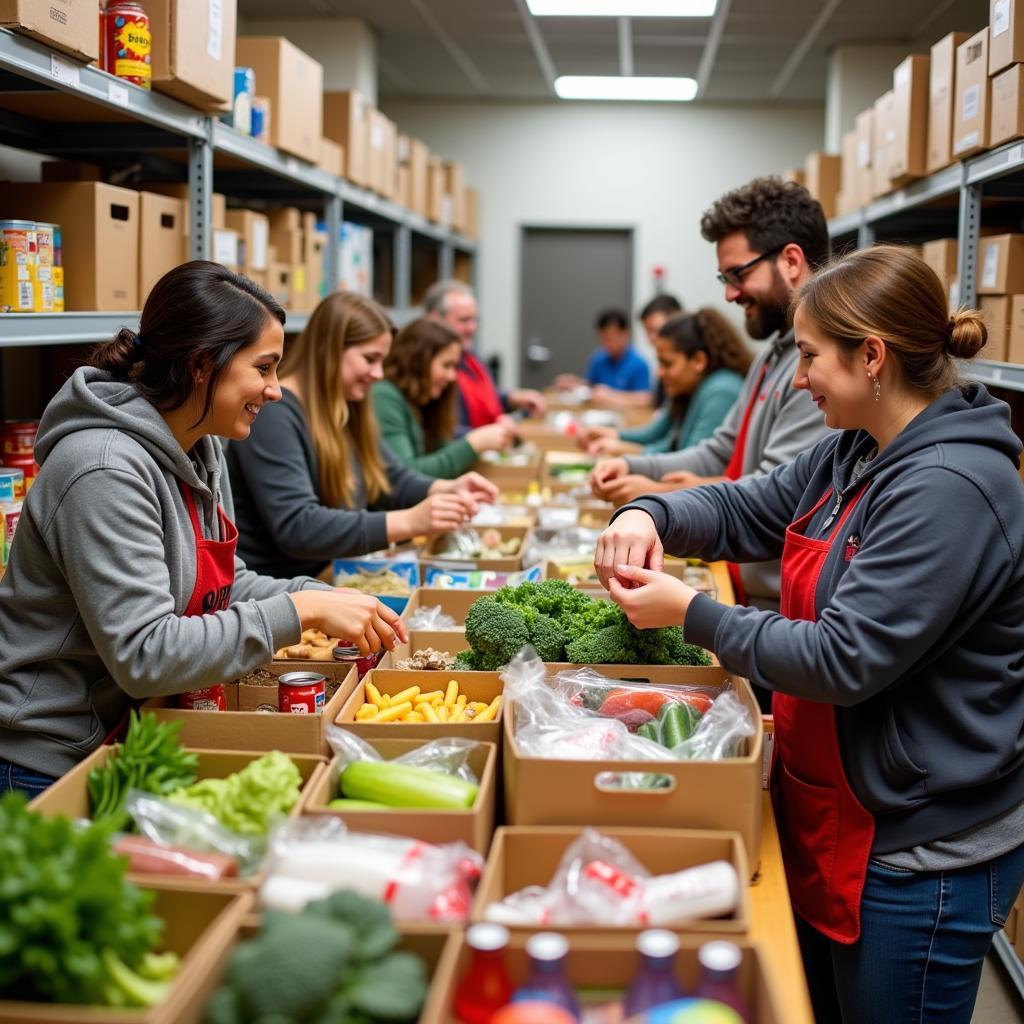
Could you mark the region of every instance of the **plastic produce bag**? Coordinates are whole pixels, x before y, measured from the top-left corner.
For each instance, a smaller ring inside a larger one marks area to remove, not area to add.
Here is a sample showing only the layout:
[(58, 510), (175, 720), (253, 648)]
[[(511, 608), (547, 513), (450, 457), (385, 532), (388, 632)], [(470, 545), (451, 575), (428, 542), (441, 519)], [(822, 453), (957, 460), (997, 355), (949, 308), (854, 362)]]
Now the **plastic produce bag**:
[(471, 525), (475, 527), (529, 525), (532, 521), (531, 510), (524, 504), (495, 505), (482, 505), (471, 521)]
[[(478, 779), (468, 763), (469, 756), (480, 746), (477, 741), (456, 737), (447, 737), (429, 742), (391, 760), (392, 763), (425, 768), (454, 776), (470, 783), (479, 784)], [(357, 761), (371, 761), (380, 762), (385, 760), (372, 746), (354, 734), (333, 725), (328, 725), (326, 731), (328, 743), (337, 756), (332, 765), (332, 781), (336, 783), (339, 775), (349, 763)]]
[(673, 748), (672, 753), (683, 759), (694, 760), (717, 760), (740, 756), (743, 740), (754, 735), (755, 729), (749, 711), (740, 701), (734, 692), (724, 692), (714, 701), (712, 706), (703, 716), (692, 736), (687, 740)]
[(420, 607), (411, 615), (407, 625), (409, 629), (436, 631), (460, 631), (464, 628), (458, 625), (454, 618), (442, 612), (440, 605)]
[(732, 864), (726, 861), (717, 861), (665, 875), (654, 876), (617, 840), (588, 827), (567, 849), (548, 887), (530, 886), (486, 907), (485, 918), (508, 925), (638, 927), (666, 927), (702, 918), (725, 916), (735, 911), (740, 895), (740, 880)]
[(311, 900), (322, 898), (337, 890), (349, 889), (387, 904), (395, 921), (429, 921), (464, 922), (468, 917), (473, 889), (483, 869), (483, 857), (461, 842), (438, 846), (407, 838), (349, 832), (342, 821), (334, 818), (300, 818), (289, 823), (272, 841), (270, 871), (260, 890), (261, 906), (297, 912)]
[(587, 529), (575, 526), (556, 529), (537, 529), (529, 537), (523, 552), (524, 562), (551, 562), (588, 560), (592, 562), (600, 530)]

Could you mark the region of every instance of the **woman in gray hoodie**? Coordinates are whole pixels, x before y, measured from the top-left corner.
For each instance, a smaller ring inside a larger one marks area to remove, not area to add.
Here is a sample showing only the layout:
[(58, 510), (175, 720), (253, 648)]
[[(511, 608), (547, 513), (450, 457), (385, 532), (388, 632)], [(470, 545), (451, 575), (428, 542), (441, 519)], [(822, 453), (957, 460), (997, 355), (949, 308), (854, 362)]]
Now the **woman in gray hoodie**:
[(235, 555), (236, 535), (219, 437), (243, 440), (262, 410), (281, 398), (276, 369), (282, 356), (284, 311), (264, 289), (218, 264), (198, 261), (174, 269), (156, 284), (143, 309), (139, 334), (126, 329), (93, 353), (91, 365), (78, 369), (49, 404), (39, 425), (35, 451), (40, 471), (25, 500), (7, 571), (0, 583), (0, 790), (15, 788), (35, 794), (90, 753), (118, 728), (134, 701), (209, 687), (251, 670), (312, 627), (351, 640), (364, 652), (392, 646), (405, 633), (393, 611), (356, 591), (335, 589), (308, 578), (274, 580), (249, 571)]
[[(773, 692), (776, 744), (771, 789), (817, 1020), (969, 1023), (990, 938), (1003, 924), (1024, 879), (1024, 493), (1018, 472), (1022, 444), (1010, 428), (1009, 409), (980, 385), (960, 382), (955, 360), (973, 357), (987, 339), (980, 313), (960, 309), (951, 318), (936, 274), (907, 249), (881, 246), (852, 254), (812, 278), (797, 295), (794, 320), (799, 359), (793, 385), (807, 391), (835, 433), (766, 476), (643, 498), (621, 510), (599, 543), (595, 562), (613, 597), (640, 628), (684, 623), (688, 639), (715, 651), (724, 666)], [(781, 557), (781, 612), (723, 606), (661, 573), (663, 551), (740, 562)]]

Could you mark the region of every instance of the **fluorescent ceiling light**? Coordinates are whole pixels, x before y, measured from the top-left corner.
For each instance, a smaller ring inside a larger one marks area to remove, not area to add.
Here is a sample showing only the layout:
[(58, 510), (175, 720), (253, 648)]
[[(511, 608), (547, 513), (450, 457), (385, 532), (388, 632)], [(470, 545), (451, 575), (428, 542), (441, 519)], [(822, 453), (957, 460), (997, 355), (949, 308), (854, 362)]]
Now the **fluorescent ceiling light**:
[(527, 5), (531, 13), (536, 16), (641, 17), (709, 17), (714, 14), (718, 0), (527, 0)]
[(587, 100), (680, 101), (692, 101), (697, 93), (697, 81), (691, 78), (678, 77), (570, 76), (560, 76), (555, 81), (555, 91), (560, 98)]

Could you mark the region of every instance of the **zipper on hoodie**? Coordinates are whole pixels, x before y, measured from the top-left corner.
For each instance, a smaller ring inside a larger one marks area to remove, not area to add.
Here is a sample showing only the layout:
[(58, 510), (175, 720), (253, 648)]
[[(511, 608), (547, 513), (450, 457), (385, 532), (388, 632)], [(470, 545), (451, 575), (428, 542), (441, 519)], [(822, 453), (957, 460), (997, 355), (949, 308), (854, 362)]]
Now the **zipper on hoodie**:
[(834, 506), (818, 532), (823, 533), (830, 528), (840, 510), (844, 496), (839, 492)]

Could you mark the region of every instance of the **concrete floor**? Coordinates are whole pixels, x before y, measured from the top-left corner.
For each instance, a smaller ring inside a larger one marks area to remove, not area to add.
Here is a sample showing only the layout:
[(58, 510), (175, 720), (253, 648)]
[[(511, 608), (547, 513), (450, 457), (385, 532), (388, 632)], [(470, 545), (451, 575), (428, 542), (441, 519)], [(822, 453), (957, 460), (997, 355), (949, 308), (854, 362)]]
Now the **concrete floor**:
[(990, 954), (986, 961), (972, 1024), (1024, 1024), (1024, 1003), (1010, 982), (995, 954)]

